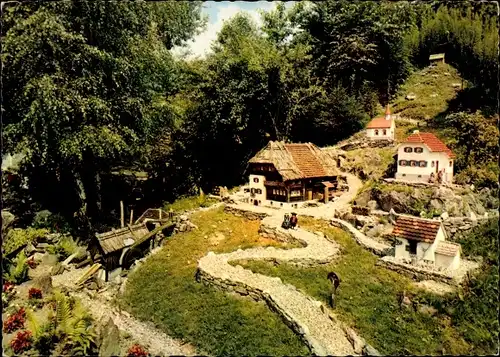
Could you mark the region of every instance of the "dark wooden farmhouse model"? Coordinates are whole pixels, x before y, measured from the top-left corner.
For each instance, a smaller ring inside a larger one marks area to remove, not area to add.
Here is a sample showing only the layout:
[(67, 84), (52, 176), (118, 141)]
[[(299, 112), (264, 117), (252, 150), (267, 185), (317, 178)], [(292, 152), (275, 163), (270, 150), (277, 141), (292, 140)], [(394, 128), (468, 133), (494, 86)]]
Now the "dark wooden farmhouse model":
[(270, 141), (267, 146), (258, 152), (248, 163), (250, 202), (255, 205), (267, 204), (272, 205), (287, 203), (317, 199), (324, 202), (330, 201), (334, 195), (337, 189), (339, 173), (337, 167), (337, 162), (315, 145), (311, 143), (287, 143)]

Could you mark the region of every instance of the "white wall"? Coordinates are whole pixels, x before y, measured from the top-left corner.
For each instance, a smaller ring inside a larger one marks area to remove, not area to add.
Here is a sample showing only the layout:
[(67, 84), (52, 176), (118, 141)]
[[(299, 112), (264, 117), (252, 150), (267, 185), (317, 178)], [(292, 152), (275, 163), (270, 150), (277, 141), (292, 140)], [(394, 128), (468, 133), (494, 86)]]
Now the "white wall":
[(395, 250), (395, 257), (398, 258), (404, 258), (409, 259), (410, 257), (409, 252), (405, 250), (407, 249), (405, 247), (409, 244), (408, 241), (408, 240), (401, 238), (395, 238), (402, 244), (396, 245)]
[[(430, 152), (426, 145), (417, 143), (402, 143), (398, 149), (398, 157), (396, 179), (400, 179), (404, 180), (428, 182), (430, 176), (433, 171), (437, 178), (436, 167), (440, 170), (445, 169), (445, 174), (444, 179), (448, 182), (452, 182), (453, 178), (453, 160), (449, 159), (447, 154), (442, 152)], [(427, 167), (422, 167), (400, 166), (400, 160), (404, 160), (408, 161), (412, 160), (419, 161), (427, 161)], [(411, 147), (414, 152), (408, 153), (403, 150), (407, 147)], [(424, 150), (422, 153), (415, 153), (414, 149), (418, 147)], [(452, 166), (450, 168), (450, 161), (452, 162)], [(434, 161), (434, 166), (432, 165), (432, 161)], [(437, 166), (436, 162), (440, 162)]]
[(460, 262), (460, 258), (459, 254), (458, 254), (453, 257), (445, 255), (440, 254), (436, 254), (436, 266), (439, 267), (446, 269), (452, 270), (456, 270), (459, 266)]
[[(253, 204), (255, 200), (260, 201), (258, 205), (262, 205), (266, 199), (266, 187), (264, 186), (265, 180), (265, 176), (261, 175), (256, 175), (253, 174), (249, 175), (249, 185), (248, 185), (251, 190), (254, 189), (260, 189), (261, 193), (250, 197), (250, 203)], [(256, 180), (259, 182), (254, 182), (254, 180)]]
[[(393, 120), (392, 126), (391, 128), (381, 129), (366, 129), (368, 138), (374, 140), (383, 140), (381, 139), (388, 140), (393, 140), (394, 138), (395, 126)], [(376, 130), (378, 130), (378, 135), (374, 135)], [(386, 130), (386, 135), (383, 134), (383, 130)]]

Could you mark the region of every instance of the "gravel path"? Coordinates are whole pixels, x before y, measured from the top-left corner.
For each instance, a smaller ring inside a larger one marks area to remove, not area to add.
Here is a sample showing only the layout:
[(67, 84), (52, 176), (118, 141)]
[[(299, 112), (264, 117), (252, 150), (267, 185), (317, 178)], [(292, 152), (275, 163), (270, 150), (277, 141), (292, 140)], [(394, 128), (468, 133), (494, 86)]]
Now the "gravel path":
[[(199, 260), (198, 267), (201, 272), (216, 280), (215, 284), (224, 286), (226, 284), (244, 287), (244, 294), (249, 291), (258, 293), (275, 310), (286, 320), (291, 321), (296, 326), (295, 330), (302, 335), (314, 354), (319, 355), (354, 355), (354, 350), (339, 322), (331, 319), (321, 303), (305, 295), (289, 284), (285, 284), (278, 278), (274, 278), (255, 273), (240, 266), (231, 266), (228, 262), (245, 259), (260, 259), (312, 264), (326, 263), (331, 261), (339, 255), (339, 246), (334, 242), (327, 240), (324, 236), (315, 234), (299, 228), (295, 230), (285, 230), (280, 227), (282, 218), (282, 211), (269, 208), (240, 203), (230, 206), (259, 213), (265, 213), (270, 215), (263, 219), (261, 224), (267, 227), (272, 227), (276, 233), (291, 236), (295, 239), (306, 243), (306, 247), (293, 249), (255, 248), (223, 254), (216, 254), (212, 252)], [(313, 216), (317, 218), (330, 219), (333, 215), (334, 210), (346, 208), (354, 197), (361, 186), (361, 181), (355, 176), (348, 174), (347, 178), (350, 190), (335, 201), (320, 207), (296, 209), (298, 214)]]

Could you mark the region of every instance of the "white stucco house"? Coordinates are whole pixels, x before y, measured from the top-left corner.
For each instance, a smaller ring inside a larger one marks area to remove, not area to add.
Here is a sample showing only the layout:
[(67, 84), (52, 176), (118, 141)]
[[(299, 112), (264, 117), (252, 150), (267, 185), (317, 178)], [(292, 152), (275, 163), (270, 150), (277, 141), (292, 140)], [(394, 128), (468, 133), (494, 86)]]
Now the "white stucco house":
[(450, 183), (453, 181), (453, 176), (454, 160), (455, 156), (451, 150), (439, 139), (435, 135), (431, 133), (420, 132), (416, 130), (402, 143), (398, 146), (398, 155), (396, 179), (412, 181), (429, 182), (432, 176), (437, 179), (440, 174), (442, 177), (442, 181)]
[(391, 114), (390, 110), (389, 105), (387, 105), (384, 117), (379, 117), (374, 119), (369, 122), (366, 128), (366, 132), (367, 136), (370, 140), (394, 140), (395, 134), (395, 121)]
[(461, 246), (457, 243), (446, 241), (446, 234), (441, 221), (433, 220), (401, 215), (397, 217), (392, 234), (395, 238), (397, 242), (395, 249), (395, 258), (403, 260), (408, 260), (414, 263), (427, 263), (441, 269), (454, 270), (458, 269), (460, 265)]

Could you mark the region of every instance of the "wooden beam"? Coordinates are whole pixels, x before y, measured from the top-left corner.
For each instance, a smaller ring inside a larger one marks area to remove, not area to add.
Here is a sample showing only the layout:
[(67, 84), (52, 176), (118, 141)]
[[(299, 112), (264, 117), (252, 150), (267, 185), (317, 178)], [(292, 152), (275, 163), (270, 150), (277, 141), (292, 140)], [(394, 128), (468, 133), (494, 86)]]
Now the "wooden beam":
[(167, 221), (165, 224), (156, 228), (155, 229), (144, 236), (140, 238), (137, 239), (135, 243), (131, 246), (130, 245), (130, 249), (132, 249), (134, 248), (145, 241), (172, 224), (172, 220)]
[(132, 225), (133, 221), (133, 209), (131, 209), (130, 215), (129, 226)]
[(120, 201), (120, 214), (121, 228), (124, 228), (125, 227), (124, 218), (124, 208), (123, 201)]

